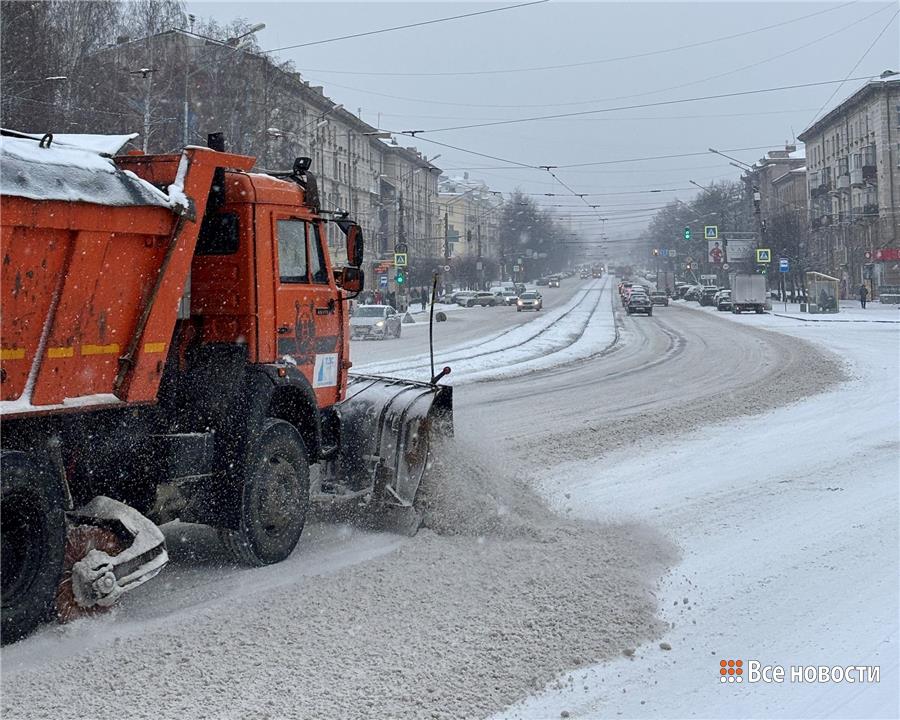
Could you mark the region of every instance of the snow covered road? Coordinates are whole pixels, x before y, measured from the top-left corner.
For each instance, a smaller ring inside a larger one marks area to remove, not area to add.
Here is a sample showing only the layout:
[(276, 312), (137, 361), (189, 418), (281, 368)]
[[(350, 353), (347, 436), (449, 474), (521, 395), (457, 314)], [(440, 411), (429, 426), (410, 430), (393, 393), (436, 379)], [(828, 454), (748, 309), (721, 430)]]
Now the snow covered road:
[[(897, 331), (889, 325), (846, 325), (836, 328), (764, 316), (723, 317), (674, 305), (646, 317), (613, 317), (609, 284), (588, 282), (554, 308), (555, 324), (539, 313), (506, 332), (491, 327), (476, 343), (470, 334), (458, 341), (454, 365), (457, 439), (439, 459), (426, 495), (429, 528), (413, 539), (337, 526), (313, 524), (288, 562), (252, 571), (225, 564), (211, 532), (180, 524), (165, 528), (174, 554), (171, 568), (107, 617), (47, 629), (2, 651), (3, 717), (361, 717), (486, 717), (507, 708), (508, 717), (722, 716), (864, 715), (891, 710), (885, 684), (855, 699), (825, 686), (721, 687), (717, 662), (721, 657), (757, 658), (769, 663), (881, 663), (884, 682), (897, 655)], [(398, 343), (376, 343), (380, 371), (421, 370), (424, 362)], [(530, 492), (537, 485), (556, 513)], [(435, 361), (442, 365), (453, 343), (446, 343)], [(849, 381), (837, 354), (851, 361)]]
[[(597, 459), (563, 463), (536, 475), (558, 510), (606, 521), (639, 518), (662, 530), (681, 547), (685, 558), (665, 577), (660, 590), (662, 616), (671, 626), (662, 639), (673, 649), (662, 651), (656, 641), (636, 648), (631, 656), (577, 671), (578, 682), (525, 700), (501, 715), (507, 718), (556, 718), (563, 709), (574, 717), (898, 717), (898, 545), (898, 328), (871, 324), (822, 327), (774, 317), (742, 316), (726, 320), (745, 325), (762, 325), (832, 350), (850, 362), (851, 381), (824, 395), (753, 418), (738, 418), (661, 442), (654, 438)], [(879, 665), (881, 677), (879, 684), (815, 683), (720, 685), (719, 659), (760, 660), (767, 665)]]

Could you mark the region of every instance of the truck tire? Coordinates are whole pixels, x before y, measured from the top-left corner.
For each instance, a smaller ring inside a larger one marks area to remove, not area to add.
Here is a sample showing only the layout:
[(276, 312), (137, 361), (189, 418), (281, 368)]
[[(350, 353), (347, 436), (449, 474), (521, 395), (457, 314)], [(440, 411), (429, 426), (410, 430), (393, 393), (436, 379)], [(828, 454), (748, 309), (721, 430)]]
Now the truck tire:
[(62, 572), (66, 541), (65, 495), (62, 480), (49, 462), (36, 455), (18, 451), (2, 451), (2, 499), (0, 503), (0, 519), (2, 554), (2, 620), (0, 624), (0, 638), (4, 645), (26, 636), (51, 614)]
[(240, 527), (236, 530), (220, 529), (220, 536), (226, 548), (238, 562), (256, 567), (277, 563), (287, 558), (294, 549), (301, 535), (309, 506), (310, 474), (307, 452), (300, 433), (290, 422), (270, 418), (265, 421), (245, 460), (240, 513)]

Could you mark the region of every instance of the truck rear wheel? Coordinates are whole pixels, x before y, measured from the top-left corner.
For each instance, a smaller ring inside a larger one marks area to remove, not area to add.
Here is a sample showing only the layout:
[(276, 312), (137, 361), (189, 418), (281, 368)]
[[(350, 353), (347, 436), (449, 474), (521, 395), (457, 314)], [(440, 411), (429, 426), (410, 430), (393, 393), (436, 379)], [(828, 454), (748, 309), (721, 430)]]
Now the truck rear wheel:
[(61, 479), (50, 463), (33, 454), (17, 451), (2, 451), (2, 500), (0, 504), (0, 530), (2, 549), (2, 622), (0, 626), (0, 636), (4, 645), (24, 637), (50, 616), (61, 575), (66, 543), (65, 494)]
[(287, 558), (294, 549), (302, 533), (309, 505), (310, 473), (307, 452), (300, 434), (292, 424), (279, 419), (267, 419), (246, 458), (241, 498), (240, 527), (236, 530), (219, 530), (223, 543), (238, 562), (253, 566), (262, 566), (279, 562)]

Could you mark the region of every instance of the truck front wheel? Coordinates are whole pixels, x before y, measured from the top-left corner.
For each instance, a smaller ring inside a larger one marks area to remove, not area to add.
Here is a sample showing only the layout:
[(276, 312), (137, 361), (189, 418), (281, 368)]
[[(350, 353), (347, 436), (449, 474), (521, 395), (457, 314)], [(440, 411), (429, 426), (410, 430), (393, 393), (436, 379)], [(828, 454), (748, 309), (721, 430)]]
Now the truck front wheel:
[(0, 626), (0, 636), (4, 645), (24, 637), (50, 616), (62, 571), (66, 542), (65, 496), (62, 481), (50, 463), (33, 454), (17, 451), (2, 451), (2, 499), (0, 503), (0, 544), (2, 555), (2, 622)]
[(253, 566), (261, 566), (279, 562), (287, 558), (294, 549), (302, 533), (309, 505), (310, 474), (306, 447), (297, 429), (288, 422), (276, 419), (267, 419), (247, 455), (244, 467), (243, 487), (240, 500), (240, 527), (236, 530), (221, 529), (220, 533), (223, 543), (237, 561)]

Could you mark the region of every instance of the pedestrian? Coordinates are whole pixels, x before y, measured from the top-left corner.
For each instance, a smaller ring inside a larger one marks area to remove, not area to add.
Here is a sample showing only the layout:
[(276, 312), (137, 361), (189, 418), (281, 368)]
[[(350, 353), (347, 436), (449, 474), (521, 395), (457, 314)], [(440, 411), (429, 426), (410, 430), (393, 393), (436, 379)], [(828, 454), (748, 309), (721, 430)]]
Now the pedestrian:
[(380, 290), (376, 290), (374, 293), (374, 304), (379, 305), (383, 304), (382, 303), (382, 294)]
[(421, 308), (423, 312), (425, 312), (428, 299), (428, 294), (426, 288), (422, 288), (420, 294)]
[(861, 306), (862, 310), (866, 308), (866, 304), (869, 291), (865, 284), (861, 284), (858, 291)]

